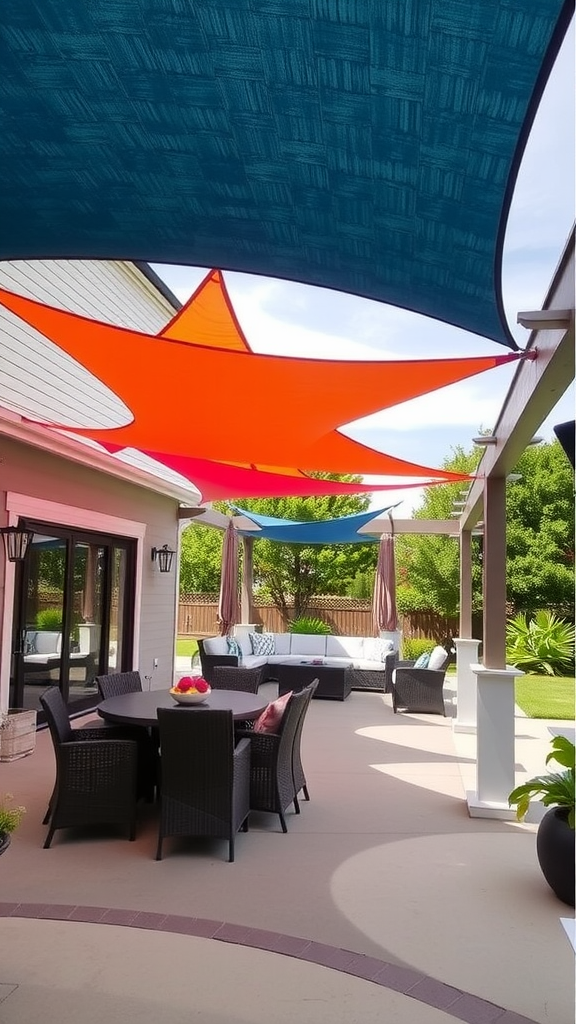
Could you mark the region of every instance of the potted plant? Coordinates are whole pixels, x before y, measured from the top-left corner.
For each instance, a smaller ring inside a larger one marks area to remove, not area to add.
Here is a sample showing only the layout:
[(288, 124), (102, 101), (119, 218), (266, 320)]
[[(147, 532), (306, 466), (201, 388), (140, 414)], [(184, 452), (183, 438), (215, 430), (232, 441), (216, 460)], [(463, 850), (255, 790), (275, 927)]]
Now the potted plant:
[(514, 789), (509, 796), (509, 806), (516, 805), (518, 820), (523, 820), (533, 799), (538, 800), (548, 809), (538, 827), (536, 848), (540, 866), (546, 880), (559, 899), (571, 906), (575, 906), (575, 767), (576, 747), (566, 736), (555, 736), (545, 762), (555, 761), (565, 769), (560, 772), (551, 772), (527, 781)]
[(11, 835), (18, 827), (25, 812), (25, 808), (21, 806), (13, 806), (11, 802), (13, 798), (10, 794), (6, 794), (4, 798), (0, 799), (0, 854), (4, 853), (10, 844)]

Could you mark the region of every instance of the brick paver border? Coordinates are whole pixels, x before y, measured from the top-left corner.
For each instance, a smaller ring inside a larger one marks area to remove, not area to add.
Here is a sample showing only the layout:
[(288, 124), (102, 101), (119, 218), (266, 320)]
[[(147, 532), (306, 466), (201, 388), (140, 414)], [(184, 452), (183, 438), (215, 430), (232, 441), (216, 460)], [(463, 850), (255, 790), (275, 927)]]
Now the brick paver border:
[(309, 962), (351, 975), (399, 993), (436, 1008), (467, 1024), (537, 1024), (533, 1020), (437, 980), (414, 969), (389, 963), (374, 957), (303, 938), (226, 922), (193, 917), (105, 907), (0, 902), (0, 917), (6, 917), (83, 922), (104, 925), (113, 925), (189, 935), (255, 948)]

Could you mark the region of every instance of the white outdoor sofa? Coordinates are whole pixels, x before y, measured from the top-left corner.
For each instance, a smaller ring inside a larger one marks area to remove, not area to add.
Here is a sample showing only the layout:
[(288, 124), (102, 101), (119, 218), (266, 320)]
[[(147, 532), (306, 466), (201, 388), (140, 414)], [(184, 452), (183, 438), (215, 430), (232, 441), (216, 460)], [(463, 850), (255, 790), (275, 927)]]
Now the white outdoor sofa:
[[(224, 665), (262, 668), (261, 682), (275, 678), (274, 667), (280, 664), (300, 664), (305, 659), (321, 659), (324, 666), (350, 668), (352, 688), (386, 692), (390, 689), (391, 675), (397, 656), (392, 641), (373, 637), (348, 637), (329, 635), (278, 633), (265, 633), (259, 634), (243, 633), (233, 638), (239, 645), (241, 656), (230, 653), (228, 638), (220, 636), (198, 640), (203, 676), (209, 680), (214, 667)], [(255, 653), (252, 638), (257, 636)]]

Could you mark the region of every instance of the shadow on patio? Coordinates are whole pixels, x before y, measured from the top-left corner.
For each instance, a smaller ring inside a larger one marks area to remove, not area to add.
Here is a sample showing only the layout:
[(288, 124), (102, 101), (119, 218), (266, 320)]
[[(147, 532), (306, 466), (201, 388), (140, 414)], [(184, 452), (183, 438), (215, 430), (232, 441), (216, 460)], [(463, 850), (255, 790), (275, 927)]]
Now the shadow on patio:
[[(280, 833), (277, 816), (252, 813), (249, 833), (238, 835), (235, 864), (227, 864), (225, 843), (208, 841), (169, 842), (163, 862), (155, 862), (155, 808), (141, 804), (138, 837), (134, 844), (108, 830), (89, 833), (58, 832), (50, 851), (41, 849), (46, 830), (41, 824), (53, 781), (54, 763), (49, 735), (41, 731), (33, 756), (0, 766), (1, 787), (27, 806), (25, 821), (0, 863), (3, 958), (0, 973), (0, 996), (5, 1024), (62, 1019), (62, 1006), (74, 1004), (78, 1020), (188, 1020), (193, 1007), (208, 1021), (363, 1021), (395, 1020), (407, 1024), (440, 1024), (454, 1019), (519, 1024), (523, 1020), (564, 1024), (573, 1017), (573, 954), (559, 921), (569, 913), (545, 885), (535, 857), (534, 826), (468, 817), (463, 780), (475, 767), (469, 738), (456, 746), (450, 717), (393, 714), (388, 696), (354, 692), (346, 702), (313, 701), (305, 726), (302, 751), (312, 801), (301, 801), (301, 815), (288, 814), (288, 835)], [(531, 768), (545, 749), (544, 724), (518, 718), (517, 757)]]

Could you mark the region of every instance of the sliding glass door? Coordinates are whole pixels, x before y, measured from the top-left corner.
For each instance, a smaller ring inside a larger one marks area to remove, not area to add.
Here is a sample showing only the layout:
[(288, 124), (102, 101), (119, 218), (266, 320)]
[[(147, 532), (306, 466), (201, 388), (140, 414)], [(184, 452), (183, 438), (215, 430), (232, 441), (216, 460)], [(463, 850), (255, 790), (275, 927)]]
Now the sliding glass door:
[(99, 674), (132, 668), (135, 561), (135, 542), (122, 538), (109, 537), (43, 524), (26, 522), (34, 534), (25, 562), (17, 565), (13, 634), (10, 706), (40, 710), (39, 697), (49, 686), (58, 685), (72, 713), (94, 706), (98, 699), (95, 677)]

